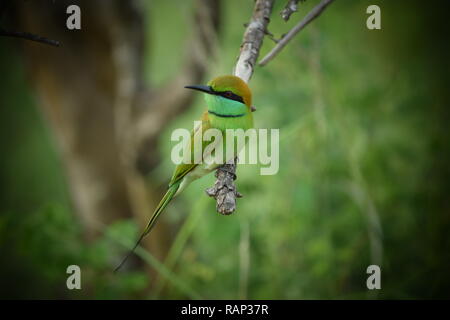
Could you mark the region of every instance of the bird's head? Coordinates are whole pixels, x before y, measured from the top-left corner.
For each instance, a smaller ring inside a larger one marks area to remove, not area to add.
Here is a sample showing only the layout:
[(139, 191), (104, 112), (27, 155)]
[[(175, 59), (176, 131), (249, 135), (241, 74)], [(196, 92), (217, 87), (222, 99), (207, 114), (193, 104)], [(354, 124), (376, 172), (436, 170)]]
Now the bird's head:
[(185, 88), (197, 90), (203, 92), (207, 94), (213, 95), (220, 96), (226, 99), (233, 100), (241, 103), (245, 105), (252, 111), (256, 110), (252, 105), (252, 96), (251, 91), (246, 82), (240, 78), (236, 76), (230, 75), (226, 75), (217, 77), (209, 81), (207, 85), (196, 85), (186, 86)]

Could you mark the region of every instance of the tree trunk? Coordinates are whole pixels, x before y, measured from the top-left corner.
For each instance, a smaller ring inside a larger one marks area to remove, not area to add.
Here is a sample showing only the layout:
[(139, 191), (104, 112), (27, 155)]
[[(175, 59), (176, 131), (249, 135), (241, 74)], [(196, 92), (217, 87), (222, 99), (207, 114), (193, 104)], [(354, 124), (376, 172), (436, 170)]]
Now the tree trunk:
[[(144, 16), (145, 8), (139, 7), (140, 1), (71, 0), (45, 3), (34, 1), (14, 1), (13, 5), (19, 21), (16, 28), (60, 41), (63, 45), (58, 48), (23, 40), (23, 50), (27, 65), (27, 70), (41, 102), (40, 107), (52, 130), (64, 164), (74, 208), (83, 225), (87, 239), (93, 239), (101, 232), (104, 226), (118, 219), (136, 217), (144, 226), (162, 195), (163, 189), (159, 184), (144, 181), (145, 174), (159, 163), (159, 155), (155, 154), (157, 137), (174, 116), (187, 108), (191, 100), (191, 93), (183, 89), (183, 85), (200, 81), (205, 72), (209, 55), (215, 43), (218, 26), (219, 1), (198, 0), (195, 11), (195, 37), (186, 51), (185, 64), (179, 75), (160, 89), (148, 89), (143, 81)], [(155, 256), (161, 259), (168, 250), (173, 232), (169, 232), (167, 224), (162, 219), (146, 244)], [(66, 25), (66, 8), (74, 3), (81, 8), (82, 30), (67, 30)]]

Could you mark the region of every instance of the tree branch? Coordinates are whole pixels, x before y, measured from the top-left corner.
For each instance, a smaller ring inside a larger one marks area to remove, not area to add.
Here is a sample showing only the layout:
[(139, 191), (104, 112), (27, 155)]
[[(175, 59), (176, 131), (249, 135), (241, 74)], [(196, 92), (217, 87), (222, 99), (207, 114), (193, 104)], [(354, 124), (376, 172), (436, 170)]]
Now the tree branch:
[(298, 3), (301, 1), (303, 2), (307, 0), (290, 0), (289, 0), (285, 7), (284, 8), (280, 13), (281, 16), (283, 20), (287, 22), (292, 14), (298, 10)]
[(274, 0), (257, 0), (256, 2), (251, 20), (244, 34), (239, 56), (233, 73), (247, 82), (249, 81), (253, 73), (257, 58), (258, 58), (260, 49), (261, 48), (264, 36), (267, 32), (267, 26), (270, 20), (270, 15), (272, 11)]
[(1, 29), (0, 30), (0, 36), (14, 37), (37, 42), (58, 47), (60, 46), (60, 42), (55, 40), (50, 39), (37, 35), (26, 32), (8, 31)]
[[(248, 83), (253, 73), (255, 64), (259, 54), (263, 41), (264, 35), (267, 34), (267, 26), (270, 20), (270, 15), (272, 11), (274, 0), (257, 0), (253, 12), (251, 20), (248, 24), (244, 35), (236, 65), (234, 69), (234, 74)], [(236, 199), (243, 196), (237, 191), (234, 182), (236, 175), (237, 158), (231, 160), (216, 170), (216, 181), (214, 186), (206, 190), (207, 195), (216, 199), (216, 209), (220, 214), (228, 215), (234, 212), (236, 208)]]
[(318, 5), (311, 10), (303, 20), (302, 20), (287, 33), (277, 44), (264, 58), (259, 61), (259, 66), (263, 66), (267, 64), (271, 60), (281, 51), (294, 36), (322, 13), (325, 9), (333, 0), (322, 0)]
[(216, 211), (224, 215), (228, 215), (234, 212), (236, 208), (236, 198), (243, 197), (236, 189), (234, 182), (236, 178), (236, 168), (237, 158), (235, 158), (225, 164), (217, 169), (215, 175), (217, 179), (213, 187), (207, 189), (206, 192), (210, 197), (214, 197), (216, 200)]

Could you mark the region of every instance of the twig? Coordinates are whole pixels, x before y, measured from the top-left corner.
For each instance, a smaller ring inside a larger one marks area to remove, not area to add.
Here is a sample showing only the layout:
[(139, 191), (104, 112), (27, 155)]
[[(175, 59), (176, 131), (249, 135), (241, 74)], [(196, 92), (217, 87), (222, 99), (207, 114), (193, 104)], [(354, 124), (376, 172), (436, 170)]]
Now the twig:
[(259, 66), (264, 66), (278, 54), (294, 36), (312, 21), (320, 15), (325, 9), (333, 0), (323, 0), (308, 13), (306, 17), (302, 20), (287, 33), (277, 44), (264, 58), (259, 61)]
[(270, 31), (266, 29), (265, 34), (266, 36), (267, 34), (267, 37), (276, 43), (278, 43), (278, 39), (275, 38), (274, 34), (270, 32)]
[(301, 1), (303, 2), (307, 0), (290, 0), (289, 0), (285, 7), (284, 8), (280, 13), (281, 16), (283, 20), (288, 21), (291, 15), (298, 10), (298, 3)]
[[(236, 65), (234, 69), (234, 75), (239, 77), (248, 82), (253, 74), (254, 68), (265, 34), (267, 34), (267, 26), (270, 20), (270, 15), (272, 11), (274, 0), (257, 0), (255, 5), (250, 23), (247, 24)], [(236, 167), (237, 163), (236, 159), (232, 159), (216, 170), (216, 181), (214, 186), (206, 190), (207, 195), (216, 198), (216, 208), (219, 213), (227, 215), (233, 213), (236, 208), (236, 198), (243, 196), (236, 190), (234, 182), (236, 178)]]
[(37, 35), (26, 32), (7, 31), (5, 30), (0, 29), (0, 36), (14, 37), (42, 43), (58, 47), (60, 46), (60, 42), (55, 40), (50, 39)]

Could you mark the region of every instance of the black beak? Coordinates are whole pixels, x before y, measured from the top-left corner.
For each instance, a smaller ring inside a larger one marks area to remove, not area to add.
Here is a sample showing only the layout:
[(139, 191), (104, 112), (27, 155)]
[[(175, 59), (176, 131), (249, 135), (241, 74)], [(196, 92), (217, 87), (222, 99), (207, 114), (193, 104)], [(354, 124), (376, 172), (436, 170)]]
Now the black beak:
[(191, 86), (185, 86), (184, 88), (196, 90), (206, 93), (210, 94), (214, 94), (215, 93), (211, 88), (210, 86), (200, 85), (193, 85)]

